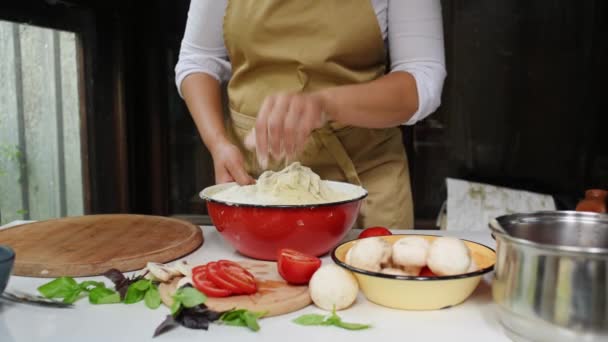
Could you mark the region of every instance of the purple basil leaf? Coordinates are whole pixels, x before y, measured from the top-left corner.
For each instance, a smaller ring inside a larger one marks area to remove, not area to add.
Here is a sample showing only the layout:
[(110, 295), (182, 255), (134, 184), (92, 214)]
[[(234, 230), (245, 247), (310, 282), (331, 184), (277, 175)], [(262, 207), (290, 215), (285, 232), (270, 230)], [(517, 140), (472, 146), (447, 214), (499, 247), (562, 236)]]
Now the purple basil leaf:
[(110, 280), (116, 285), (120, 284), (122, 282), (126, 279), (124, 275), (118, 270), (113, 268), (103, 273), (103, 277), (104, 276)]
[(115, 269), (111, 269), (106, 272), (103, 275), (109, 279), (114, 283), (116, 292), (119, 292), (121, 300), (124, 300), (128, 289), (131, 284), (139, 280), (143, 279), (147, 272), (141, 275), (129, 278), (124, 276), (119, 270)]
[(164, 321), (155, 329), (153, 337), (156, 337), (165, 332), (170, 330), (179, 325), (179, 324), (174, 318), (172, 315), (167, 315)]

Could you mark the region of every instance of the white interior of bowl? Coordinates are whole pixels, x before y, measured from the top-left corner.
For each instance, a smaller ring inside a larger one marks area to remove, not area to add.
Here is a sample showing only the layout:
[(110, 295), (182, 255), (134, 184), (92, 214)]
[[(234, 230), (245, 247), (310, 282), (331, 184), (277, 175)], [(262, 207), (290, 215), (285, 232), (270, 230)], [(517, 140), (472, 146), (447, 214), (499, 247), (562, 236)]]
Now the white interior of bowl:
[[(338, 203), (348, 202), (365, 197), (367, 195), (367, 191), (360, 186), (351, 184), (349, 183), (333, 181), (325, 181), (328, 186), (332, 189), (339, 192), (350, 195), (347, 199), (335, 202), (294, 205), (295, 206), (307, 206), (324, 205)], [(238, 203), (234, 202), (230, 203), (220, 200), (215, 200), (214, 195), (231, 187), (238, 186), (236, 182), (228, 183), (215, 185), (205, 188), (200, 193), (200, 197), (205, 200), (212, 200), (224, 203), (238, 205), (253, 205), (250, 203)], [(285, 205), (268, 205), (264, 204), (264, 207), (282, 207)]]

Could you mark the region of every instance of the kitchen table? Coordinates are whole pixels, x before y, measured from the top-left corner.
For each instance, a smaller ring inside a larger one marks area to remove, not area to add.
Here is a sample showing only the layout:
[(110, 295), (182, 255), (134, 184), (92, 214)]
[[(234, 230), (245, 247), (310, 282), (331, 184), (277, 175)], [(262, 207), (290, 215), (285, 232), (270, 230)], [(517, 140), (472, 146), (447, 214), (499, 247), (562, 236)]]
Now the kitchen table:
[[(222, 326), (213, 324), (208, 331), (194, 330), (178, 327), (154, 339), (156, 341), (263, 341), (326, 341), (330, 340), (355, 342), (388, 341), (508, 341), (498, 321), (491, 295), (491, 284), (492, 273), (488, 273), (471, 297), (461, 305), (437, 311), (405, 311), (387, 308), (371, 303), (360, 293), (356, 303), (350, 308), (338, 313), (346, 322), (371, 323), (373, 328), (360, 331), (350, 331), (332, 327), (303, 327), (290, 322), (295, 318), (305, 313), (325, 313), (313, 305), (293, 313), (260, 320), (261, 330), (256, 333), (240, 327)], [(142, 302), (134, 304), (91, 305), (85, 297), (69, 309), (46, 308), (29, 305), (0, 302), (0, 342), (59, 341), (139, 341), (152, 340), (153, 331), (169, 312), (163, 305), (156, 310), (148, 309)], [(184, 258), (194, 265), (222, 258), (236, 260), (245, 259), (224, 241), (213, 227), (203, 226), (205, 242), (199, 249)], [(422, 233), (438, 235), (448, 235), (479, 242), (494, 248), (495, 243), (489, 232), (405, 231), (398, 230), (393, 233)], [(6, 289), (36, 293), (36, 288), (51, 279), (12, 276)], [(110, 281), (102, 277), (77, 278), (78, 282), (87, 279), (105, 281), (108, 286)], [(345, 240), (354, 238), (359, 231), (351, 231)], [(332, 263), (331, 257), (325, 256), (322, 263)]]

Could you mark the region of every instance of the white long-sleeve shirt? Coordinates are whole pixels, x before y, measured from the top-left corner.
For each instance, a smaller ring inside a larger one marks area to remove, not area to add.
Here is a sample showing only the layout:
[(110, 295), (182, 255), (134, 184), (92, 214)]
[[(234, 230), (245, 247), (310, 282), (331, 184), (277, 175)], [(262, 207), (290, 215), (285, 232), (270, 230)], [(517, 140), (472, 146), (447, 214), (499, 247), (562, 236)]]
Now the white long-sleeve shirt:
[[(443, 83), (446, 76), (442, 20), (440, 0), (371, 0), (383, 38), (390, 52), (390, 72), (403, 71), (410, 73), (416, 80), (419, 107), (417, 111), (406, 124), (411, 125), (433, 113), (440, 106)], [(181, 83), (191, 73), (206, 73), (220, 81), (227, 81), (231, 76), (231, 68), (223, 38), (223, 21), (227, 0), (191, 0), (185, 33), (182, 43), (178, 62), (175, 68), (177, 88), (181, 96)]]

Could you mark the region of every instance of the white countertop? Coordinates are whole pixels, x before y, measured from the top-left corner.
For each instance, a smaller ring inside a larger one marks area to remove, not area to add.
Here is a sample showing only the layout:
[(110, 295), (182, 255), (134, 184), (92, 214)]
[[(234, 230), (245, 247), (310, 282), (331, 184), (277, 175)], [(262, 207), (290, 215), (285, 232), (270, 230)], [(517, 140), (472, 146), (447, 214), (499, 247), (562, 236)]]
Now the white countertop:
[[(252, 332), (244, 328), (212, 325), (208, 331), (194, 330), (178, 327), (154, 339), (154, 341), (229, 341), (242, 342), (251, 340), (262, 341), (308, 341), (349, 340), (350, 342), (391, 341), (510, 341), (504, 334), (496, 316), (495, 305), (492, 301), (490, 283), (492, 276), (490, 272), (483, 280), (470, 298), (461, 305), (437, 311), (404, 311), (387, 308), (368, 302), (361, 293), (353, 307), (338, 313), (344, 320), (360, 323), (371, 323), (373, 328), (360, 331), (349, 331), (332, 327), (305, 327), (294, 324), (291, 320), (305, 313), (325, 313), (313, 305), (294, 313), (260, 320), (260, 332)], [(53, 309), (21, 304), (0, 302), (0, 342), (61, 341), (142, 341), (152, 340), (153, 331), (169, 312), (164, 306), (156, 310), (149, 310), (142, 302), (134, 304), (92, 305), (84, 297), (71, 309)], [(198, 250), (185, 257), (192, 265), (222, 258), (237, 260), (244, 258), (225, 242), (213, 227), (202, 227), (205, 241)], [(489, 232), (475, 233), (419, 230), (415, 233), (442, 235), (451, 235), (485, 244), (494, 248), (495, 243)], [(36, 287), (50, 280), (46, 279), (12, 276), (6, 290), (16, 289), (36, 293)], [(92, 277), (87, 279), (104, 280), (108, 286), (110, 281), (102, 277)], [(358, 232), (353, 231), (345, 240), (354, 238)], [(331, 260), (327, 255), (322, 262), (331, 264)], [(414, 231), (394, 231), (394, 233), (406, 233)]]

